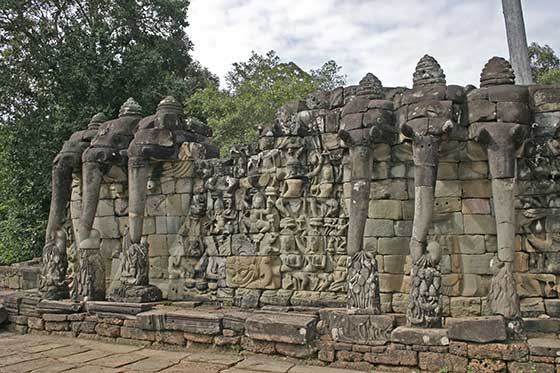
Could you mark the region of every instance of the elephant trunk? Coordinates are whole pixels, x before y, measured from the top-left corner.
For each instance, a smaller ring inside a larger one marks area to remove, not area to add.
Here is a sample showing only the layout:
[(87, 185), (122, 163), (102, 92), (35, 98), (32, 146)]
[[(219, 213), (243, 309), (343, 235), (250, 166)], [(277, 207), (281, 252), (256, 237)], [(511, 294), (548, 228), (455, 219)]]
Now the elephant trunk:
[(140, 244), (143, 228), (143, 222), (146, 200), (149, 166), (147, 160), (140, 158), (129, 158), (129, 228), (130, 242), (133, 244)]
[(349, 211), (349, 222), (347, 246), (348, 255), (351, 256), (363, 249), (364, 233), (367, 220), (369, 204), (370, 184), (372, 164), (370, 147), (366, 145), (361, 145), (350, 148), (352, 169), (351, 174), (351, 203)]
[(80, 220), (78, 233), (80, 243), (88, 239), (91, 233), (99, 199), (100, 190), (102, 179), (102, 171), (100, 163), (88, 161), (83, 163), (82, 184), (82, 212)]
[(50, 242), (56, 238), (56, 231), (60, 230), (65, 222), (66, 210), (70, 197), (71, 192), (72, 172), (72, 166), (61, 160), (57, 160), (52, 170), (52, 191), (50, 208), (45, 240), (45, 241)]

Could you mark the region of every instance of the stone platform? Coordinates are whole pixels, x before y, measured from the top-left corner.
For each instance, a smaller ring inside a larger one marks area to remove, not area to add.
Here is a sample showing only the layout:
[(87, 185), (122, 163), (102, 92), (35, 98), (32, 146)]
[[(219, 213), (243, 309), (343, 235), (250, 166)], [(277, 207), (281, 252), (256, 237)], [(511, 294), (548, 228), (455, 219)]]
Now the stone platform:
[(151, 372), (174, 373), (184, 372), (201, 373), (249, 373), (258, 371), (263, 372), (314, 373), (351, 373), (355, 370), (338, 369), (306, 364), (295, 359), (265, 357), (253, 354), (243, 354), (232, 352), (221, 352), (211, 349), (200, 349), (196, 351), (184, 352), (159, 350), (137, 346), (118, 345), (96, 341), (80, 340), (57, 336), (16, 335), (4, 332), (0, 334), (0, 372), (10, 372), (55, 373), (59, 372), (76, 373), (98, 372), (103, 373), (132, 372)]
[[(77, 337), (78, 345), (91, 341), (114, 344), (117, 350), (123, 345), (175, 350), (187, 353), (201, 349), (214, 349), (221, 352), (239, 352), (275, 355), (339, 369), (398, 372), (425, 371), (466, 372), (470, 366), (473, 372), (556, 372), (560, 367), (560, 320), (551, 318), (524, 319), (528, 340), (512, 340), (507, 333), (506, 322), (500, 317), (448, 318), (441, 329), (423, 329), (406, 327), (403, 315), (395, 314), (373, 315), (350, 315), (345, 310), (305, 307), (272, 307), (260, 309), (248, 309), (203, 305), (198, 302), (164, 302), (149, 304), (138, 304), (103, 302), (74, 303), (63, 301), (43, 301), (29, 294), (14, 293), (4, 298), (3, 303), (9, 315), (5, 329), (11, 333), (63, 337)], [(226, 371), (236, 372), (237, 366)], [(268, 371), (261, 367), (253, 371)]]

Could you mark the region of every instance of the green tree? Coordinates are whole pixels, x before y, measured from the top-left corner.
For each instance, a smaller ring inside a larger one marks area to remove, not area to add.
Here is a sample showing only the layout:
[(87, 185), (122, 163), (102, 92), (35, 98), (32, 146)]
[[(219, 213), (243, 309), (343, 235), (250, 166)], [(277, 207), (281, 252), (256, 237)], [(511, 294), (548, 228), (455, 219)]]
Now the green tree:
[(529, 47), (529, 54), (533, 76), (536, 83), (541, 84), (560, 84), (560, 59), (549, 45), (542, 46), (535, 42), (533, 42)]
[(129, 96), (133, 96), (144, 108), (146, 114), (152, 113), (161, 97), (172, 94), (183, 100), (198, 89), (217, 85), (217, 78), (193, 60), (190, 55), (192, 44), (185, 33), (189, 0), (1, 0), (0, 5), (0, 196), (0, 263), (25, 259), (40, 253), (50, 200), (50, 178), (51, 162), (62, 143), (74, 131), (84, 128), (90, 117), (98, 111), (103, 111), (110, 117), (115, 117), (119, 107)]
[(253, 52), (248, 61), (234, 63), (231, 70), (226, 76), (226, 89), (221, 89), (210, 87), (197, 92), (187, 100), (185, 107), (189, 114), (209, 124), (214, 130), (213, 140), (225, 153), (233, 144), (246, 143), (256, 140), (256, 128), (258, 124), (270, 122), (274, 120), (278, 108), (287, 102), (296, 99), (302, 99), (308, 94), (321, 89), (329, 90), (345, 83), (345, 76), (339, 75), (340, 67), (333, 61), (327, 62), (320, 68), (309, 73), (303, 70), (293, 62), (283, 62), (275, 51), (270, 51), (263, 56)]
[(330, 60), (326, 62), (318, 69), (311, 70), (311, 74), (316, 81), (319, 85), (319, 89), (323, 90), (328, 91), (346, 84), (347, 78), (346, 74), (340, 74), (341, 69), (342, 71), (342, 66), (338, 65), (334, 60)]

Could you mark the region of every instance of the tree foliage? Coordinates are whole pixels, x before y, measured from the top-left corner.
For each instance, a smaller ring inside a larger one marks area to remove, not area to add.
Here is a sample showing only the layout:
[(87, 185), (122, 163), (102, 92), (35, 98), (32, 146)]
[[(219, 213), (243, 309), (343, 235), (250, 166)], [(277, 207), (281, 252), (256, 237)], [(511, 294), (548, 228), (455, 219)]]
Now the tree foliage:
[(253, 51), (248, 61), (234, 63), (231, 70), (226, 76), (226, 89), (221, 89), (210, 87), (196, 93), (188, 99), (185, 106), (188, 113), (193, 116), (208, 123), (214, 130), (213, 140), (225, 152), (234, 144), (250, 142), (256, 140), (256, 128), (258, 124), (270, 122), (274, 120), (278, 108), (288, 101), (304, 98), (307, 94), (321, 89), (328, 90), (345, 84), (346, 77), (339, 74), (341, 68), (333, 61), (329, 61), (320, 68), (307, 73), (293, 62), (282, 62), (281, 58), (274, 51), (270, 51), (262, 56)]
[(560, 59), (549, 45), (542, 46), (535, 42), (533, 42), (529, 47), (529, 54), (533, 76), (536, 83), (541, 84), (560, 84)]
[(1, 0), (0, 4), (0, 196), (0, 263), (25, 259), (40, 252), (50, 199), (50, 176), (51, 162), (62, 143), (74, 131), (84, 128), (90, 116), (102, 110), (110, 117), (115, 117), (119, 107), (129, 96), (133, 96), (144, 108), (146, 113), (151, 113), (162, 96), (172, 94), (183, 100), (198, 89), (217, 85), (217, 78), (193, 60), (189, 55), (192, 45), (185, 32), (189, 0)]

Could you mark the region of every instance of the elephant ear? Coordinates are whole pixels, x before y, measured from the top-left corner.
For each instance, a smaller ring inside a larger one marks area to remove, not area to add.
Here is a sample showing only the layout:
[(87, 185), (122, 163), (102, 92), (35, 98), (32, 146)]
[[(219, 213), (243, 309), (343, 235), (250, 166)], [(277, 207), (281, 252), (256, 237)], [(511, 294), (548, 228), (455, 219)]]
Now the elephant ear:
[(405, 136), (409, 138), (414, 139), (415, 135), (415, 133), (412, 127), (409, 125), (405, 123), (401, 125), (401, 133)]
[(484, 128), (482, 128), (478, 130), (478, 132), (475, 137), (475, 141), (481, 144), (486, 146), (490, 144), (491, 140), (491, 137), (489, 132)]
[(525, 138), (526, 132), (523, 126), (517, 124), (509, 130), (512, 138), (513, 143), (517, 146), (521, 145), (524, 142)]

